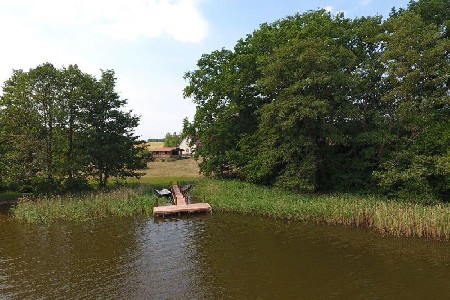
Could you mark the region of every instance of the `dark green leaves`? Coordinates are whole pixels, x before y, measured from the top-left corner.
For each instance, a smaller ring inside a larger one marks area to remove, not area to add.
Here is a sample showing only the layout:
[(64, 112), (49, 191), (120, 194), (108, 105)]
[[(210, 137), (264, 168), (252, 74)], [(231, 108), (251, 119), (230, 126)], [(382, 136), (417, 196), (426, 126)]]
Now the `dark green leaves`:
[(115, 91), (115, 79), (113, 70), (103, 71), (100, 80), (81, 72), (75, 64), (63, 69), (56, 69), (53, 65), (46, 63), (26, 72), (19, 70), (14, 72), (10, 79), (5, 82), (0, 100), (0, 178), (3, 184), (11, 188), (24, 191), (53, 193), (63, 189), (75, 191), (79, 188), (85, 187), (87, 179), (91, 176), (98, 178), (100, 186), (105, 186), (107, 178), (114, 176), (120, 177), (135, 175), (137, 149), (134, 144), (133, 129), (137, 126), (139, 118), (122, 109), (127, 100), (121, 99)]
[(392, 195), (413, 195), (429, 199), (448, 199), (450, 193), (448, 159), (450, 144), (448, 137), (450, 109), (450, 70), (448, 29), (448, 1), (434, 0), (411, 1), (408, 9), (394, 10), (390, 18), (382, 22), (381, 16), (347, 19), (341, 15), (333, 16), (322, 9), (288, 17), (269, 24), (262, 24), (259, 29), (238, 42), (233, 51), (223, 49), (202, 56), (195, 71), (186, 73), (188, 84), (184, 93), (198, 105), (193, 123), (185, 123), (185, 131), (201, 144), (196, 153), (202, 158), (201, 171), (207, 174), (238, 176), (249, 181), (305, 191), (380, 190)]
[(181, 142), (181, 135), (180, 135), (175, 132), (172, 133), (168, 132), (167, 132), (164, 139), (164, 146), (167, 147), (178, 147)]

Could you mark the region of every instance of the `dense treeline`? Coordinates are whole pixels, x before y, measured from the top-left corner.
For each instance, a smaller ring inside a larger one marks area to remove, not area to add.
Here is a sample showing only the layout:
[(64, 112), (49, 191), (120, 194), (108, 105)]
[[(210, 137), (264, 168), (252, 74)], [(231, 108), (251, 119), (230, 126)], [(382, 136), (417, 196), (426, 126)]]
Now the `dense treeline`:
[(263, 24), (253, 33), (238, 41), (233, 50), (222, 49), (202, 56), (195, 70), (185, 74), (188, 84), (184, 91), (185, 97), (192, 98), (197, 107), (194, 121), (184, 124), (184, 134), (188, 134), (201, 143), (196, 155), (202, 157), (200, 168), (207, 175), (232, 175), (256, 183), (304, 191), (380, 191), (393, 196), (411, 196), (425, 202), (439, 199), (448, 201), (450, 194), (450, 3), (446, 0), (411, 1), (407, 9), (393, 10), (387, 20), (379, 16), (348, 19), (341, 14), (333, 15), (323, 10), (312, 11), (287, 17), (270, 24)]
[(90, 178), (96, 179), (101, 189), (105, 187), (108, 179), (113, 176), (120, 177), (137, 175), (134, 171), (139, 164), (139, 155), (140, 147), (135, 146), (137, 139), (133, 134), (133, 130), (138, 124), (140, 118), (123, 109), (127, 101), (120, 98), (115, 89), (114, 71), (110, 70), (103, 71), (99, 79), (83, 72), (75, 65), (58, 69), (48, 62), (28, 71), (14, 70), (12, 76), (4, 83), (2, 95), (0, 99), (0, 187), (21, 191), (42, 193), (68, 191), (78, 191), (87, 187), (87, 183)]

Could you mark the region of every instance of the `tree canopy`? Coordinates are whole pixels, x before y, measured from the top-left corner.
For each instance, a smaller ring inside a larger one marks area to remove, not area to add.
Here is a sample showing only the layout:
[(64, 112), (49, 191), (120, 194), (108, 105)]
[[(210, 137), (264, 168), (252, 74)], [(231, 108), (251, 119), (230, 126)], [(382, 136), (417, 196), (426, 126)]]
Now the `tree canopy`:
[(99, 79), (83, 72), (75, 65), (58, 69), (48, 62), (27, 71), (15, 70), (10, 78), (4, 83), (3, 94), (0, 99), (0, 185), (19, 190), (33, 192), (57, 192), (63, 190), (75, 191), (85, 187), (89, 178), (97, 178), (100, 187), (105, 187), (107, 179), (112, 176), (118, 177), (135, 176), (139, 147), (135, 146), (137, 138), (133, 134), (133, 130), (138, 124), (140, 118), (123, 109), (127, 101), (120, 98), (115, 89), (114, 71), (110, 70), (103, 71)]
[(163, 141), (165, 147), (177, 147), (181, 142), (181, 135), (174, 132), (173, 133), (167, 132)]
[(411, 1), (407, 9), (394, 10), (386, 21), (379, 16), (350, 19), (341, 14), (333, 15), (323, 9), (287, 17), (269, 24), (263, 24), (255, 31), (237, 42), (233, 50), (222, 49), (201, 56), (196, 69), (185, 74), (188, 83), (184, 90), (185, 97), (191, 98), (197, 107), (194, 121), (184, 123), (184, 131), (201, 144), (196, 151), (197, 157), (201, 157), (200, 170), (207, 175), (232, 176), (262, 184), (303, 191), (380, 191), (397, 196), (414, 195), (426, 202), (435, 199), (449, 199), (450, 195), (450, 38), (448, 34), (449, 1)]

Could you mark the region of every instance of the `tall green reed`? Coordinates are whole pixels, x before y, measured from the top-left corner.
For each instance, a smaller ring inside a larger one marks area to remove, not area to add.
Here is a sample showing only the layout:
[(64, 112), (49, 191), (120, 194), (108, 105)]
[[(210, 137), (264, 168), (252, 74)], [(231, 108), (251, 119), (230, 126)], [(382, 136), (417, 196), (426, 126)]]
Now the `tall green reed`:
[(11, 209), (13, 216), (18, 220), (34, 223), (47, 223), (61, 220), (81, 222), (93, 219), (103, 218), (111, 216), (128, 216), (138, 214), (150, 214), (156, 201), (156, 197), (153, 191), (148, 187), (123, 188), (102, 192), (95, 192), (80, 194), (44, 197), (32, 199), (24, 198), (20, 199), (16, 207)]
[(366, 227), (386, 235), (420, 237), (434, 239), (450, 239), (450, 204), (439, 204), (431, 206), (401, 202), (391, 201), (385, 198), (367, 195), (362, 196), (347, 194), (316, 195), (312, 194), (299, 194), (284, 192), (276, 189), (258, 186), (237, 181), (208, 180), (199, 181), (192, 192), (195, 196), (204, 198), (212, 205), (214, 209), (244, 213), (257, 214), (269, 216), (311, 222)]

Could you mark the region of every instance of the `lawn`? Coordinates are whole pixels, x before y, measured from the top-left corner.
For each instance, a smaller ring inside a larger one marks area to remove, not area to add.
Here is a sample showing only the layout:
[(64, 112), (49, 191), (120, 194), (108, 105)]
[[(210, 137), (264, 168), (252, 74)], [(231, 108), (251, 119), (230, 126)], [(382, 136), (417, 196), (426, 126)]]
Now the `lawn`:
[(139, 172), (143, 172), (146, 174), (142, 178), (155, 178), (171, 176), (184, 177), (200, 177), (198, 163), (193, 159), (187, 158), (189, 159), (183, 159), (172, 161), (161, 162), (157, 161), (148, 163), (148, 169), (142, 170)]
[(150, 184), (156, 188), (167, 187), (178, 182), (181, 183), (190, 183), (198, 180), (204, 177), (199, 173), (198, 162), (191, 158), (186, 158), (178, 160), (162, 162), (158, 161), (147, 163), (147, 169), (139, 170), (138, 172), (143, 174), (139, 180), (129, 179), (126, 181), (131, 183), (138, 182), (145, 184)]

